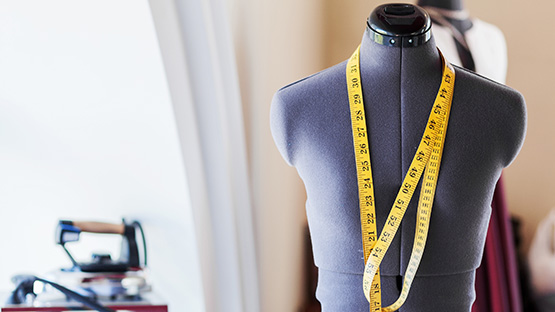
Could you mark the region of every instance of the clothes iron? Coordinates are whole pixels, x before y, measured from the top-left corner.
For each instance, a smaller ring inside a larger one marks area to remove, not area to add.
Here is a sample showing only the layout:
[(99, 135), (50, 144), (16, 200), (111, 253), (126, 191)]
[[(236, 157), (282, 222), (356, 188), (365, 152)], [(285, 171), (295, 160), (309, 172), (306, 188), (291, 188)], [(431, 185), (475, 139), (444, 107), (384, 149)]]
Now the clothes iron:
[[(139, 222), (135, 221), (126, 224), (125, 220), (120, 224), (115, 224), (96, 222), (60, 220), (56, 230), (56, 243), (60, 245), (66, 253), (73, 264), (72, 268), (64, 268), (47, 276), (53, 281), (69, 288), (84, 296), (103, 301), (134, 300), (141, 300), (141, 295), (152, 290), (147, 282), (146, 269), (147, 261), (146, 242), (142, 228)], [(112, 255), (93, 253), (91, 262), (77, 262), (68, 249), (65, 244), (79, 241), (80, 233), (92, 233), (121, 235), (122, 241), (120, 256), (117, 260), (112, 259)], [(37, 295), (37, 300), (48, 299), (48, 292)], [(137, 232), (141, 232), (142, 244), (140, 249), (137, 240)], [(142, 262), (140, 254), (142, 254)]]
[[(124, 221), (120, 224), (114, 224), (95, 222), (85, 222), (62, 220), (58, 223), (56, 230), (56, 243), (60, 245), (68, 256), (72, 263), (72, 267), (60, 269), (40, 277), (32, 275), (16, 275), (11, 279), (16, 287), (6, 301), (6, 306), (0, 308), (2, 312), (20, 311), (29, 307), (33, 307), (33, 311), (54, 311), (81, 310), (85, 307), (102, 312), (114, 312), (118, 310), (158, 312), (168, 312), (167, 304), (160, 303), (159, 298), (151, 292), (151, 288), (147, 278), (147, 257), (146, 242), (143, 230), (139, 222), (135, 221), (128, 223)], [(93, 254), (91, 262), (77, 262), (65, 244), (79, 241), (80, 233), (119, 234), (122, 238), (120, 257), (116, 261), (108, 254)], [(138, 243), (137, 237), (139, 232), (143, 244)]]

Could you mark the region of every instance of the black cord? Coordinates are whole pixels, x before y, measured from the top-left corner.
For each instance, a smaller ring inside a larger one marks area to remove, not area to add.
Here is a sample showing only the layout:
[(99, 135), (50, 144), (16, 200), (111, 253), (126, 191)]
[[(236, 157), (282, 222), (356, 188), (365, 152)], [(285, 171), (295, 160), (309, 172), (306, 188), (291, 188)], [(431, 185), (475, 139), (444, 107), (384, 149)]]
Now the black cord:
[(138, 221), (133, 221), (132, 224), (135, 228), (139, 228), (139, 231), (140, 229), (143, 244), (144, 258), (144, 265), (146, 268), (147, 264), (147, 253), (146, 240), (143, 229), (141, 225)]
[(104, 306), (100, 304), (96, 301), (86, 297), (61, 285), (41, 278), (35, 277), (37, 281), (39, 281), (50, 285), (58, 290), (64, 294), (68, 297), (83, 304), (88, 307), (99, 311), (100, 312), (117, 312), (110, 308)]
[(39, 281), (50, 285), (58, 290), (64, 294), (68, 297), (83, 304), (88, 307), (99, 311), (100, 312), (117, 312), (110, 308), (104, 306), (100, 304), (96, 301), (86, 297), (61, 285), (41, 278), (35, 277), (37, 281)]
[(45, 279), (30, 275), (28, 276), (22, 275), (17, 277), (19, 283), (11, 297), (9, 302), (14, 304), (23, 303), (24, 298), (29, 294), (34, 294), (33, 289), (33, 282), (38, 281), (50, 285), (61, 292), (68, 297), (92, 309), (96, 310), (100, 312), (117, 312), (110, 308), (104, 306), (94, 300), (84, 296), (61, 285)]

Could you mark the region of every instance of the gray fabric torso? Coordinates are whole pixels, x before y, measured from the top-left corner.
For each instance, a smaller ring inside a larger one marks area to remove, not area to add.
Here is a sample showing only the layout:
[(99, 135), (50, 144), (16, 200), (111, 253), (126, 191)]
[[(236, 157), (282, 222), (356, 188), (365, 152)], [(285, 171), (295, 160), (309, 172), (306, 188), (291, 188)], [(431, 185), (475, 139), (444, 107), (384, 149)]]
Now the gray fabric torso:
[[(518, 92), (460, 68), (456, 68), (455, 92), (431, 220), (429, 236), (420, 268), (408, 301), (400, 311), (437, 311), (437, 303), (449, 303), (450, 311), (469, 311), (474, 297), (474, 271), (480, 264), (490, 213), (490, 206), (494, 188), (503, 168), (513, 160), (522, 145), (525, 129), (525, 113), (524, 100)], [(306, 208), (314, 251), (314, 261), (321, 271), (318, 287), (318, 297), (325, 311), (368, 311), (368, 305), (362, 293), (363, 260), (355, 165), (347, 89), (345, 79), (345, 62), (280, 89), (274, 97), (271, 112), (271, 126), (276, 145), (287, 162), (296, 168), (305, 185), (307, 196)], [(433, 38), (428, 43), (416, 48), (397, 48), (381, 46), (369, 40), (366, 33), (361, 44), (361, 71), (375, 191), (378, 232), (380, 232), (419, 142), (441, 81), (441, 64)], [(418, 190), (411, 202), (398, 232), (380, 267), (384, 280), (383, 303), (390, 304), (398, 297), (397, 276), (404, 276), (413, 245), (418, 194)], [(449, 298), (434, 298), (443, 293), (449, 293)]]

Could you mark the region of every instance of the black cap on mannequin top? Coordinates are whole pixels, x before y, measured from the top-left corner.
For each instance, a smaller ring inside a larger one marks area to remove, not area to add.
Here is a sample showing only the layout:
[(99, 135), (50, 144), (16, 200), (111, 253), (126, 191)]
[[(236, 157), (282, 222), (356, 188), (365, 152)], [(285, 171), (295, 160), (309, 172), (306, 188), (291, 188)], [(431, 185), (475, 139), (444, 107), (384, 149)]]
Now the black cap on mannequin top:
[(426, 43), (431, 37), (431, 20), (427, 12), (417, 6), (410, 4), (386, 4), (377, 7), (370, 15), (367, 21), (367, 29), (372, 40), (378, 44), (395, 47), (415, 47)]
[[(465, 6), (463, 0), (418, 0), (417, 3), (418, 5), (427, 9), (434, 8), (442, 10), (452, 11), (454, 13), (465, 12)], [(439, 13), (446, 19), (460, 32), (463, 33), (465, 32), (473, 26), (472, 20), (468, 16), (463, 18), (457, 18), (447, 15), (443, 13)], [(468, 13), (465, 14), (468, 15)]]
[(417, 4), (423, 7), (428, 6), (435, 7), (443, 9), (452, 10), (462, 10), (464, 9), (464, 5), (463, 0), (418, 0)]

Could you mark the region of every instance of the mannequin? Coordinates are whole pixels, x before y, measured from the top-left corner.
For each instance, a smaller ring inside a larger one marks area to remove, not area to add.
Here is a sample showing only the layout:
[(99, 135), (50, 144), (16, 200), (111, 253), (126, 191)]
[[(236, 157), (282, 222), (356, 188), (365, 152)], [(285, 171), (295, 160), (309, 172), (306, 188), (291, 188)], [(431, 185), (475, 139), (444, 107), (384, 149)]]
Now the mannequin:
[(463, 0), (419, 0), (418, 5), (422, 7), (429, 6), (435, 7), (448, 10), (464, 10)]
[(457, 39), (455, 42), (457, 53), (461, 61), (461, 65), (466, 68), (475, 71), (475, 64), (464, 34), (468, 30), (473, 26), (472, 21), (469, 19), (468, 12), (464, 11), (463, 0), (420, 0), (418, 4), (428, 10), (434, 22), (434, 25), (441, 25), (447, 28), (451, 28), (451, 35)]
[[(465, 8), (464, 1), (460, 0), (419, 0), (418, 5), (423, 7), (432, 15), (433, 25), (432, 29), (437, 44), (440, 48), (445, 56), (454, 64), (474, 71), (484, 76), (501, 83), (505, 83), (507, 68), (507, 52), (505, 39), (502, 32), (495, 26), (476, 18), (471, 18)], [(464, 45), (454, 38), (453, 30), (437, 21), (439, 13), (439, 19), (444, 18), (447, 23), (452, 25), (461, 35)], [(434, 13), (434, 9), (440, 10)]]
[[(514, 90), (457, 67), (453, 102), (431, 219), (428, 239), (421, 264), (406, 303), (399, 311), (469, 311), (474, 299), (474, 272), (480, 263), (490, 212), (491, 197), (502, 168), (508, 166), (516, 156), (522, 144), (525, 130), (525, 109), (523, 97)], [(282, 88), (275, 94), (271, 109), (271, 128), (276, 145), (287, 163), (295, 167), (303, 181), (307, 192), (306, 208), (313, 247), (315, 264), (319, 269), (317, 296), (324, 312), (343, 311), (368, 311), (369, 305), (362, 292), (363, 260), (354, 152), (345, 74), (346, 61)], [(378, 232), (380, 232), (419, 142), (441, 81), (441, 61), (427, 22), (420, 26), (428, 39), (415, 47), (383, 45), (372, 40), (374, 30), (367, 27), (361, 42), (360, 59), (361, 77), (373, 173)], [(381, 265), (382, 297), (383, 307), (394, 302), (399, 295), (414, 238), (417, 199), (413, 198), (397, 233)], [(400, 40), (407, 39), (408, 34), (399, 29), (384, 29)], [(374, 10), (383, 15), (386, 8), (397, 5), (383, 5)], [(414, 5), (414, 10), (429, 20), (425, 12)], [(415, 21), (406, 19), (407, 25)]]
[[(456, 11), (460, 12), (465, 10), (464, 1), (462, 0), (419, 0), (418, 5), (422, 7), (433, 7), (438, 8), (443, 10)], [(468, 18), (451, 18), (447, 17), (459, 31), (463, 33), (472, 27), (472, 21)]]

